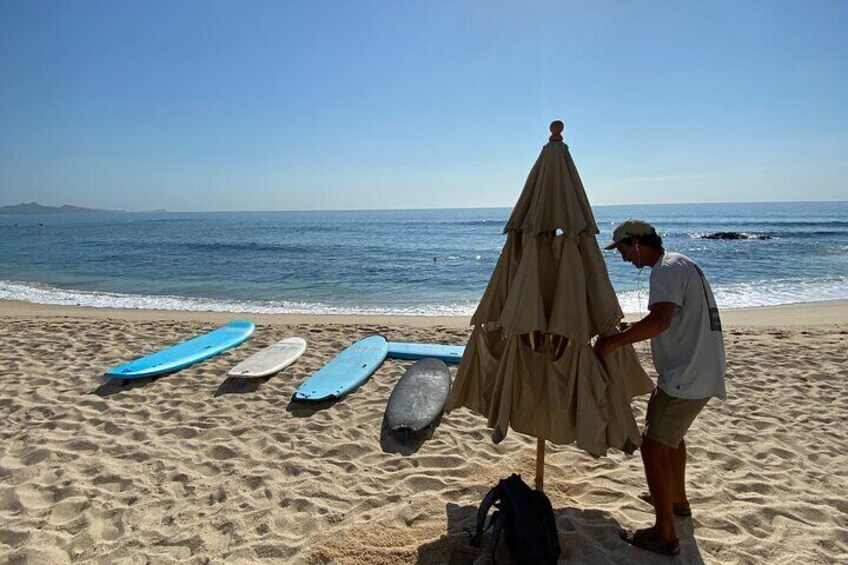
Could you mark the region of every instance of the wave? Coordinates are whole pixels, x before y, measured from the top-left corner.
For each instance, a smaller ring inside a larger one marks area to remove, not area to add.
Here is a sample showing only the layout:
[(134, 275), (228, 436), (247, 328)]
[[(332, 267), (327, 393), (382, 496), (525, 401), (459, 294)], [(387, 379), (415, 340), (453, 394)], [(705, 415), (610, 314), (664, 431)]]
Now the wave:
[(306, 245), (289, 244), (285, 243), (272, 244), (252, 242), (238, 243), (195, 243), (170, 244), (166, 245), (194, 252), (216, 253), (223, 252), (255, 252), (294, 253), (309, 254), (314, 253), (318, 250), (318, 246), (313, 243)]
[[(217, 242), (206, 243), (198, 242), (133, 242), (129, 243), (110, 244), (117, 250), (131, 250), (137, 252), (145, 247), (154, 248), (159, 255), (164, 251), (203, 254), (215, 254), (219, 255), (230, 252), (237, 253), (265, 253), (310, 254), (320, 252), (321, 248), (316, 243), (304, 244), (280, 243), (275, 244), (252, 242), (237, 243)], [(74, 243), (78, 246), (86, 246), (96, 248), (100, 248), (104, 246), (103, 242), (95, 240), (85, 240)]]
[(422, 303), (403, 306), (389, 305), (366, 305), (314, 303), (282, 300), (231, 300), (188, 297), (173, 295), (153, 295), (67, 290), (41, 285), (0, 280), (0, 299), (21, 301), (39, 304), (79, 306), (98, 308), (182, 311), (223, 312), (266, 314), (352, 315), (431, 316), (470, 316), (476, 308), (476, 303), (458, 301), (451, 303)]
[[(814, 279), (788, 278), (772, 280), (757, 280), (725, 285), (712, 285), (718, 308), (727, 309), (771, 306), (837, 300), (848, 300), (848, 277), (837, 276)], [(647, 313), (648, 290), (645, 288), (619, 293), (619, 299), (623, 310), (628, 313)]]
[[(280, 300), (234, 300), (188, 297), (173, 295), (151, 295), (68, 290), (42, 285), (10, 281), (0, 281), (0, 299), (23, 301), (40, 304), (68, 305), (101, 308), (254, 313), (270, 314), (362, 315), (421, 316), (471, 316), (477, 308), (477, 301), (465, 300), (434, 302), (424, 299), (414, 304), (394, 305), (312, 302)], [(848, 277), (832, 277), (819, 279), (793, 279), (761, 280), (713, 287), (719, 307), (725, 309), (778, 305), (848, 299)], [(618, 297), (623, 310), (628, 313), (647, 313), (648, 288), (640, 288), (619, 293)]]
[(821, 239), (826, 237), (843, 236), (848, 236), (848, 231), (844, 232), (838, 231), (820, 231), (798, 232), (781, 231), (763, 232), (746, 232), (724, 231), (719, 231), (715, 232), (683, 232), (679, 233), (671, 232), (661, 233), (663, 238), (681, 237), (693, 239), (736, 240), (757, 240), (800, 239)]
[(793, 227), (804, 228), (816, 226), (823, 227), (836, 227), (848, 229), (848, 221), (838, 220), (811, 220), (807, 221), (801, 220), (788, 220), (784, 221), (779, 219), (771, 220), (756, 220), (752, 221), (744, 220), (734, 220), (733, 223), (756, 226), (774, 226), (783, 228), (788, 227)]
[[(848, 229), (848, 221), (840, 220), (782, 220), (778, 218), (766, 220), (762, 220), (747, 218), (729, 218), (727, 219), (717, 218), (708, 217), (689, 218), (677, 220), (673, 220), (657, 221), (657, 227), (663, 227), (680, 228), (687, 225), (700, 224), (720, 226), (727, 225), (779, 228), (839, 228)], [(610, 229), (618, 224), (612, 223)]]
[(690, 237), (698, 239), (727, 240), (765, 240), (774, 238), (771, 235), (755, 233), (724, 231), (717, 232), (690, 234)]
[(465, 220), (461, 221), (445, 221), (439, 223), (442, 223), (460, 226), (470, 226), (474, 227), (483, 226), (495, 226), (501, 229), (506, 225), (508, 218), (500, 218), (496, 219)]

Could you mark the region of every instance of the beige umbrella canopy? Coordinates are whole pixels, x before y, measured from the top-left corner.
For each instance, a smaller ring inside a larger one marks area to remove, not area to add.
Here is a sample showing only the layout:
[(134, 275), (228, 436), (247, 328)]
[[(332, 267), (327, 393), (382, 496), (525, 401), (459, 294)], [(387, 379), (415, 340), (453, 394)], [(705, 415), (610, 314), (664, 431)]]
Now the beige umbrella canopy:
[(634, 396), (652, 391), (653, 386), (630, 346), (618, 349), (604, 361), (599, 360), (591, 347), (591, 338), (613, 332), (623, 316), (596, 239), (598, 231), (586, 194), (567, 146), (562, 141), (563, 122), (556, 121), (551, 124), (551, 136), (529, 174), (524, 189), (504, 229), (507, 240), (479, 306), (470, 321), (474, 327), (448, 400), (448, 409), (464, 406), (487, 417), (495, 442), (503, 440), (509, 428), (538, 438), (536, 487), (542, 489), (544, 440), (559, 444), (573, 443), (595, 456), (605, 455), (609, 447), (632, 452), (642, 441), (629, 403)]

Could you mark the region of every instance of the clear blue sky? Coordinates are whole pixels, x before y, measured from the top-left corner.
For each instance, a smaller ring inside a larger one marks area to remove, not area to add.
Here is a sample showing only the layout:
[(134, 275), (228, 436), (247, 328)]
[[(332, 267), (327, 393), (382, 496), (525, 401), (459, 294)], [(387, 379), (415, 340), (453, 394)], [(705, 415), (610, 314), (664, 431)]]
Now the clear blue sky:
[(0, 206), (28, 201), (130, 210), (273, 210), (512, 206), (547, 135), (548, 122), (559, 117), (566, 122), (566, 137), (593, 204), (848, 199), (848, 2), (840, 0), (674, 2), (670, 1), (349, 1), (270, 2), (166, 1), (121, 2), (6, 0), (0, 2)]

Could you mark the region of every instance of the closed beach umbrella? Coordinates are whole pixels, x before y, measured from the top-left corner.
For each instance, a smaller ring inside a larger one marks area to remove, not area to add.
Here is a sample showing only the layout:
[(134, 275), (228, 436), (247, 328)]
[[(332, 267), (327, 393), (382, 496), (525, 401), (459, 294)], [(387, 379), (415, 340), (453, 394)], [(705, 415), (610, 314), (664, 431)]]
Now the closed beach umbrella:
[(473, 328), (448, 401), (448, 409), (464, 406), (487, 417), (495, 442), (501, 441), (510, 429), (538, 438), (536, 487), (542, 491), (545, 439), (557, 444), (575, 444), (592, 455), (602, 456), (611, 448), (632, 452), (642, 440), (629, 403), (634, 396), (650, 392), (653, 386), (637, 359), (633, 346), (620, 347), (603, 362), (593, 353), (591, 339), (614, 332), (623, 315), (614, 291), (596, 237), (598, 230), (578, 172), (562, 137), (563, 123), (557, 120), (551, 124), (551, 135), (529, 175), (523, 190), (505, 228), (506, 243), (478, 307), (471, 320)]

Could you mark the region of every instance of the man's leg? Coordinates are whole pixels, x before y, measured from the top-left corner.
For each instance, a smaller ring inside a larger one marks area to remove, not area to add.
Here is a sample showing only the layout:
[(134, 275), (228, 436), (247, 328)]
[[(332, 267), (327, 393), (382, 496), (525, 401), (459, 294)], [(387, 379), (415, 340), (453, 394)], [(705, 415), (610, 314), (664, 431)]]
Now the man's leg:
[(648, 437), (644, 436), (641, 451), (649, 490), (651, 494), (655, 511), (656, 522), (653, 527), (660, 540), (671, 541), (677, 538), (674, 525), (672, 501), (673, 493), (672, 459), (671, 452), (676, 451)]
[(682, 440), (676, 449), (669, 449), (669, 464), (671, 476), (671, 485), (672, 489), (671, 496), (672, 503), (677, 504), (688, 504), (688, 500), (685, 487), (685, 472), (687, 456), (685, 441)]

